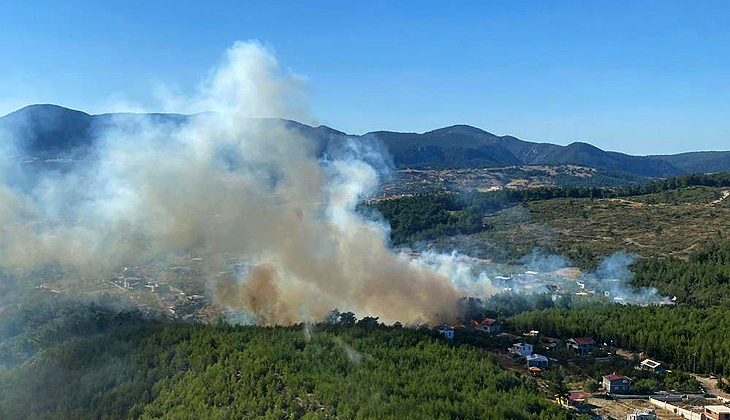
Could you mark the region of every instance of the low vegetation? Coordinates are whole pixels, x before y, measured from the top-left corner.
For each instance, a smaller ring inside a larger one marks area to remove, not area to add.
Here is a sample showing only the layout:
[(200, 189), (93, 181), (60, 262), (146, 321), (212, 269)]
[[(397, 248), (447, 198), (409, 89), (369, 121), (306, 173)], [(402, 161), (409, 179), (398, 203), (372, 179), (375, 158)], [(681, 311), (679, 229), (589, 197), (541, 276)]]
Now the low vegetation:
[(730, 222), (730, 200), (727, 189), (730, 184), (730, 174), (690, 175), (655, 182), (649, 185), (605, 189), (564, 187), (498, 191), (485, 193), (438, 195), (423, 195), (377, 202), (374, 206), (392, 225), (391, 237), (395, 245), (413, 245), (428, 239), (434, 247), (445, 249), (466, 249), (474, 256), (504, 262), (515, 262), (538, 247), (544, 252), (564, 255), (581, 268), (592, 269), (604, 257), (618, 251), (625, 251), (644, 257), (671, 257), (687, 259), (691, 253), (708, 245), (726, 240), (722, 232)]

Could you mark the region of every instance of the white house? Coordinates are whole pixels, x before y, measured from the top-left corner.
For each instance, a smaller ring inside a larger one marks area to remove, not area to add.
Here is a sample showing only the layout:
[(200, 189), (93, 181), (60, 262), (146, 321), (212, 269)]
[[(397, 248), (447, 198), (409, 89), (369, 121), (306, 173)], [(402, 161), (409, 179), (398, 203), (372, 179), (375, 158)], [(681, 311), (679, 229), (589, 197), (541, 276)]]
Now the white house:
[(653, 409), (644, 409), (642, 410), (638, 410), (632, 413), (627, 415), (627, 420), (656, 420), (657, 418), (655, 413)]

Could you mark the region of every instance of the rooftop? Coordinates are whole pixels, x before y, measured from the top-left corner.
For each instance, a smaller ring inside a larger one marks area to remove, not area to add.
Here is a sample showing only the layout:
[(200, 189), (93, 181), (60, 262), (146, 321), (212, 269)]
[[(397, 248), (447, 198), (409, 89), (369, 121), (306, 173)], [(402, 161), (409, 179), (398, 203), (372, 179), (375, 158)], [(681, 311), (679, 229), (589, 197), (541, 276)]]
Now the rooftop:
[(584, 392), (580, 391), (570, 391), (568, 395), (568, 398), (573, 401), (577, 401), (586, 399), (586, 395)]
[(591, 345), (595, 344), (595, 342), (592, 338), (588, 337), (582, 337), (578, 338), (572, 338), (568, 341), (572, 341), (579, 345)]
[(548, 361), (548, 358), (545, 356), (538, 354), (533, 354), (526, 356), (526, 360), (531, 360)]
[(651, 368), (655, 368), (661, 365), (661, 363), (650, 359), (646, 359), (640, 363)]
[(730, 407), (725, 406), (721, 405), (715, 405), (711, 406), (705, 406), (705, 409), (716, 413), (730, 413)]
[(627, 376), (621, 375), (614, 373), (611, 374), (603, 376), (604, 379), (608, 379), (610, 381), (625, 379), (629, 379)]

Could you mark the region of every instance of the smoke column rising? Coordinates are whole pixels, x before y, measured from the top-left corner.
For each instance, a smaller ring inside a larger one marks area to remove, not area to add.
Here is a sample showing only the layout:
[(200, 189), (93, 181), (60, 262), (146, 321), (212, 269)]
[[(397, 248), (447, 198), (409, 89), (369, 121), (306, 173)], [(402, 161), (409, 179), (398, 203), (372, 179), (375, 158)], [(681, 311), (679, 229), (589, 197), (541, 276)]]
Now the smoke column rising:
[[(309, 120), (302, 80), (282, 73), (273, 54), (256, 42), (238, 42), (228, 51), (222, 64), (211, 72), (195, 96), (168, 101), (178, 111), (215, 111), (195, 115), (182, 125), (161, 124), (140, 116), (125, 116), (101, 133), (93, 157), (66, 174), (47, 174), (31, 190), (15, 189), (7, 183), (18, 171), (5, 164), (2, 173), (0, 216), (3, 238), (0, 247), (0, 266), (24, 273), (51, 263), (88, 276), (100, 275), (122, 264), (140, 264), (179, 253), (191, 253), (202, 256), (210, 273), (220, 270), (224, 255), (236, 255), (250, 265), (243, 279), (230, 276), (215, 280), (214, 289), (218, 303), (250, 313), (262, 324), (292, 323), (300, 321), (303, 308), (311, 319), (321, 319), (334, 307), (347, 308), (363, 315), (375, 315), (386, 321), (448, 320), (456, 316), (458, 298), (465, 294), (449, 277), (459, 263), (445, 256), (424, 263), (389, 250), (387, 226), (358, 216), (354, 207), (377, 187), (382, 172), (377, 167), (383, 158), (376, 147), (342, 138), (324, 159), (318, 159), (315, 144), (272, 116)], [(134, 130), (126, 123), (134, 119)]]

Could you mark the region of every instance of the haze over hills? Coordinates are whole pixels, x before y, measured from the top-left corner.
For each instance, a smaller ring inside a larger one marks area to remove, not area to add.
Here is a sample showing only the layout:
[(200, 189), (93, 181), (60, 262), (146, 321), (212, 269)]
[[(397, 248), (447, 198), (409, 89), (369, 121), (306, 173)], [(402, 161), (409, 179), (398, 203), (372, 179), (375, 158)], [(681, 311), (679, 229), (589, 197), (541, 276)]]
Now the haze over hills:
[[(397, 167), (471, 168), (476, 167), (494, 167), (512, 165), (560, 165), (571, 164), (627, 173), (648, 177), (667, 177), (693, 172), (714, 172), (730, 170), (730, 151), (718, 152), (713, 151), (685, 153), (670, 155), (636, 156), (604, 150), (587, 143), (575, 142), (565, 146), (548, 143), (525, 141), (512, 136), (499, 136), (469, 125), (456, 125), (421, 133), (405, 133), (386, 131), (377, 131), (360, 135), (349, 135), (326, 126), (313, 127), (290, 120), (292, 127), (313, 138), (321, 145), (343, 136), (358, 138), (377, 137), (389, 150)], [(82, 150), (96, 141), (98, 133), (109, 124), (129, 124), (131, 130), (139, 121), (134, 114), (107, 114), (93, 115), (55, 105), (42, 104), (28, 106), (0, 118), (0, 131), (13, 135), (22, 140), (20, 153), (42, 159), (48, 159)], [(180, 124), (188, 120), (191, 116), (176, 114), (155, 114), (145, 114), (158, 123)]]

